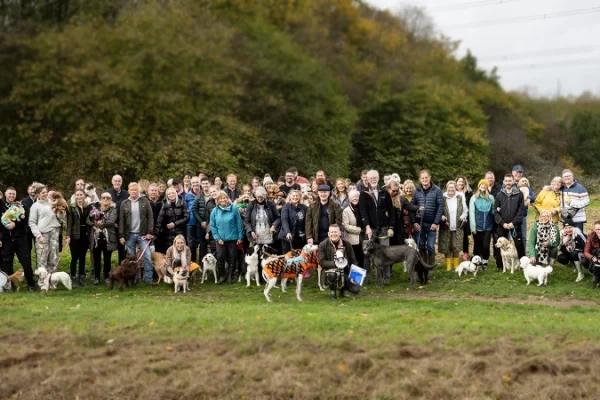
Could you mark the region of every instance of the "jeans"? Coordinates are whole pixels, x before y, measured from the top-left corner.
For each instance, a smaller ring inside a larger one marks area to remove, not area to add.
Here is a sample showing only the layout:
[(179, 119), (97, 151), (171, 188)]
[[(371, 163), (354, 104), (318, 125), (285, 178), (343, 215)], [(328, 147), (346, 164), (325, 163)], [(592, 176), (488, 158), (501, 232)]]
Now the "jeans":
[[(127, 249), (127, 254), (135, 256), (136, 252), (136, 245), (139, 246), (141, 251), (145, 251), (144, 250), (149, 242), (140, 235), (136, 233), (130, 233), (128, 237), (125, 245)], [(151, 253), (148, 248), (143, 254), (144, 264), (144, 277), (146, 283), (152, 283), (153, 279), (153, 275), (154, 271), (151, 259)]]
[(197, 225), (187, 225), (187, 243), (191, 251), (191, 262), (197, 262), (197, 253), (198, 247), (200, 243), (200, 227)]
[(417, 239), (418, 247), (421, 252), (425, 252), (426, 254), (431, 256), (435, 255), (435, 246), (437, 231), (433, 231), (430, 229), (432, 224), (430, 223), (422, 223), (420, 232), (415, 232)]

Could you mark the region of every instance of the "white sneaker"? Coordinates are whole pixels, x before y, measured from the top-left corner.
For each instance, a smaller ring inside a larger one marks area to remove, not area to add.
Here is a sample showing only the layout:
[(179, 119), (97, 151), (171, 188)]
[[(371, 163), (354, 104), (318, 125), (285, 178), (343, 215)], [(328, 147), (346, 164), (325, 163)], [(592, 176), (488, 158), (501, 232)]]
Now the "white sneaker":
[(577, 283), (583, 280), (584, 279), (584, 275), (583, 273), (579, 273), (577, 277), (575, 282)]

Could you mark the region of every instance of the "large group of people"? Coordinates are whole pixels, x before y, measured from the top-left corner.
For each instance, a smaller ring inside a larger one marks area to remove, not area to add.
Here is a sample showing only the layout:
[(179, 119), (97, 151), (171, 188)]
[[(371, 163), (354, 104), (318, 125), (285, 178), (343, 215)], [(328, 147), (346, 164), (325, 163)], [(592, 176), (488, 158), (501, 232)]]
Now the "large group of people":
[[(154, 285), (151, 252), (168, 253), (167, 262), (189, 267), (210, 252), (216, 254), (219, 283), (233, 283), (244, 270), (244, 251), (255, 245), (268, 246), (269, 251), (282, 254), (309, 244), (331, 243), (333, 249), (342, 250), (349, 259), (368, 270), (370, 262), (361, 249), (364, 240), (373, 240), (383, 245), (401, 245), (407, 237), (415, 240), (421, 256), (429, 264), (435, 264), (436, 251), (444, 255), (446, 271), (455, 270), (461, 261), (476, 255), (482, 258), (484, 270), (493, 256), (498, 269), (502, 270), (502, 259), (494, 244), (500, 236), (514, 241), (519, 257), (528, 256), (534, 264), (552, 265), (556, 262), (574, 267), (577, 272), (576, 282), (584, 279), (585, 268), (589, 268), (600, 259), (600, 222), (595, 223), (588, 235), (583, 234), (589, 197), (585, 188), (576, 181), (572, 171), (566, 169), (535, 195), (519, 164), (497, 182), (494, 172), (487, 171), (472, 189), (465, 175), (448, 181), (443, 190), (434, 184), (430, 171), (420, 171), (417, 183), (410, 180), (401, 181), (399, 174), (385, 173), (382, 184), (376, 170), (362, 171), (360, 181), (355, 183), (343, 178), (328, 180), (323, 170), (308, 179), (299, 176), (297, 169), (291, 168), (275, 181), (268, 173), (262, 178), (255, 177), (247, 184), (238, 185), (237, 175), (229, 174), (224, 183), (219, 176), (211, 177), (204, 171), (164, 181), (151, 182), (143, 178), (124, 187), (122, 176), (114, 175), (110, 189), (100, 191), (91, 183), (78, 178), (68, 204), (59, 192), (39, 183), (31, 183), (24, 199), (18, 201), (14, 187), (6, 188), (0, 207), (3, 220), (0, 226), (1, 268), (7, 274), (12, 274), (15, 254), (22, 266), (29, 290), (35, 291), (31, 252), (35, 249), (37, 266), (51, 271), (57, 268), (63, 241), (70, 247), (70, 274), (75, 285), (84, 286), (88, 277), (95, 286), (109, 279), (112, 255), (116, 250), (119, 263), (129, 254), (143, 259), (145, 284)], [(9, 221), (3, 217), (14, 206), (23, 207), (24, 214)], [(528, 206), (535, 208), (536, 222), (527, 229)], [(334, 251), (320, 254), (322, 263), (331, 264)], [(331, 235), (331, 226), (340, 229), (341, 235)], [(385, 285), (390, 283), (389, 269), (383, 278)], [(88, 252), (91, 260), (90, 269), (85, 265)]]

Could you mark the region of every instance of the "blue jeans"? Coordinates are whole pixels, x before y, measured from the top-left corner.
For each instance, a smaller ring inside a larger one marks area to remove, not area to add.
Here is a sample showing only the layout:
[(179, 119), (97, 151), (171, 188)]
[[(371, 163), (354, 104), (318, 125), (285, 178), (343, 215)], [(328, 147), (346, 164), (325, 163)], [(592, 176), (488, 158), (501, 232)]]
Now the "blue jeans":
[[(136, 233), (130, 233), (128, 237), (125, 245), (127, 250), (127, 254), (135, 256), (136, 252), (136, 246), (137, 244), (142, 252), (145, 249), (149, 241), (145, 239), (140, 235)], [(143, 253), (144, 265), (144, 275), (146, 283), (152, 283), (153, 279), (153, 275), (154, 271), (151, 259), (151, 253), (149, 248)]]
[(430, 229), (432, 224), (430, 223), (422, 223), (420, 231), (413, 234), (413, 236), (417, 236), (419, 250), (431, 256), (435, 255), (435, 246), (437, 231), (433, 231)]

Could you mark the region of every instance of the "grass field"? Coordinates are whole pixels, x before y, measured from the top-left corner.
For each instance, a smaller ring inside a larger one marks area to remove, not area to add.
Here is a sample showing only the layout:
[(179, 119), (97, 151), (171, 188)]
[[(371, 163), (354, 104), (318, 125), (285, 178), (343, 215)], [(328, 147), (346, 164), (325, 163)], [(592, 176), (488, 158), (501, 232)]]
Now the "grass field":
[[(369, 285), (356, 298), (332, 300), (317, 289), (314, 277), (304, 283), (302, 304), (295, 300), (293, 284), (287, 294), (272, 290), (274, 303), (267, 304), (259, 287), (240, 284), (217, 286), (213, 283), (195, 284), (189, 294), (173, 294), (170, 285), (109, 291), (104, 285), (42, 293), (5, 293), (1, 295), (0, 356), (3, 383), (0, 387), (0, 398), (132, 398), (155, 399), (207, 398), (246, 399), (532, 399), (559, 399), (600, 398), (600, 387), (595, 382), (595, 372), (600, 365), (600, 324), (597, 311), (600, 291), (591, 289), (590, 276), (575, 285), (572, 269), (557, 265), (547, 287), (526, 286), (523, 274), (500, 274), (493, 267), (475, 277), (461, 278), (440, 268), (430, 275), (432, 283), (421, 289), (408, 290), (407, 277), (397, 265), (391, 286), (382, 289)], [(600, 219), (600, 201), (596, 199), (590, 208), (588, 220)], [(66, 269), (69, 255), (62, 255), (61, 268)]]

